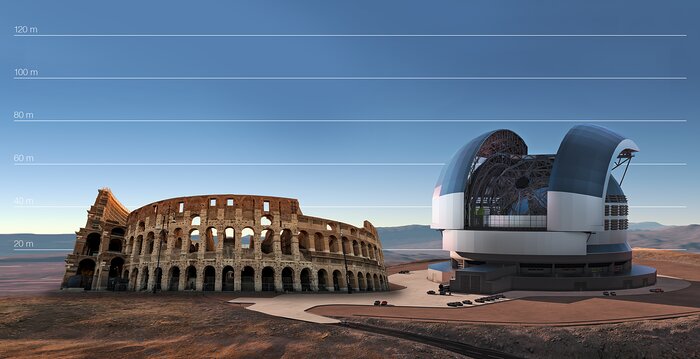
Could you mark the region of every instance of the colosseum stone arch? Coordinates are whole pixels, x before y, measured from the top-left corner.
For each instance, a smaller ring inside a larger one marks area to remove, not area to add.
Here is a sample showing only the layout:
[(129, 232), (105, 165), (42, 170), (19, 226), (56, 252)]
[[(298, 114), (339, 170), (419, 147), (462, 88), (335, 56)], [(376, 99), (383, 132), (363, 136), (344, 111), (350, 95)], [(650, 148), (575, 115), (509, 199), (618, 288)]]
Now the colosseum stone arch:
[(95, 290), (168, 291), (263, 291), (286, 292), (348, 291), (347, 282), (354, 291), (382, 291), (388, 289), (388, 281), (383, 258), (381, 242), (373, 225), (366, 220), (361, 228), (333, 220), (303, 215), (296, 199), (276, 197), (224, 194), (181, 197), (154, 202), (132, 211), (123, 206), (106, 187), (99, 190), (95, 203), (89, 210), (86, 225), (77, 232), (74, 250), (67, 258), (67, 268), (61, 288), (82, 288)]

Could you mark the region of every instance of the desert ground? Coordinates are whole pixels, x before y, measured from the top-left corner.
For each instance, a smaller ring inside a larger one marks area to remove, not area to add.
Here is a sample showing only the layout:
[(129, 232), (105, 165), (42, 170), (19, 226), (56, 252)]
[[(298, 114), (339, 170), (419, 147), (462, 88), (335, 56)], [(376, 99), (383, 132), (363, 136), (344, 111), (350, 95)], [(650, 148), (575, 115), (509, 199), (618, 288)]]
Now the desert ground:
[[(381, 357), (434, 358), (464, 357), (447, 350), (409, 340), (333, 325), (321, 325), (280, 318), (248, 310), (243, 306), (226, 302), (241, 295), (234, 293), (147, 293), (67, 292), (41, 290), (54, 276), (47, 272), (34, 279), (36, 285), (27, 285), (24, 291), (0, 292), (0, 357), (19, 357), (84, 358), (122, 356), (131, 357), (255, 357), (278, 358)], [(575, 324), (557, 325), (499, 325), (441, 320), (438, 316), (430, 321), (413, 321), (373, 316), (374, 306), (360, 308), (364, 316), (355, 316), (359, 309), (354, 306), (351, 312), (332, 307), (322, 307), (324, 314), (348, 321), (401, 330), (426, 336), (451, 339), (482, 348), (495, 349), (518, 357), (555, 358), (570, 356), (577, 358), (617, 357), (678, 358), (700, 357), (700, 319), (697, 314), (609, 323), (600, 320), (594, 325)], [(618, 306), (627, 310), (674, 307), (700, 311), (700, 254), (650, 250), (635, 250), (635, 263), (657, 267), (659, 274), (683, 278), (691, 282), (691, 286), (676, 292), (611, 298), (560, 298), (556, 297), (528, 298), (468, 309), (443, 309), (455, 313), (478, 309), (483, 319), (508, 317), (508, 312), (533, 313), (552, 319), (558, 313), (589, 313), (604, 312), (601, 308)], [(389, 273), (426, 268), (428, 261), (392, 266)], [(4, 285), (9, 288), (22, 281), (19, 276)], [(381, 309), (403, 310), (397, 307)]]

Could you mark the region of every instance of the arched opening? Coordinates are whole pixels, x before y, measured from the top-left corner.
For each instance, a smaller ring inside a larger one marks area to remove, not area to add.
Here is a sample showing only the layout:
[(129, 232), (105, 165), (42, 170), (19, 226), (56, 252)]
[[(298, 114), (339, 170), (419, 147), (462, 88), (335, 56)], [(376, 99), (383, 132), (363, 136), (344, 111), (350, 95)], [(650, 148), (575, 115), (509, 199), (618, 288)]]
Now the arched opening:
[(361, 255), (364, 257), (368, 257), (367, 246), (364, 241), (360, 243)]
[(179, 267), (175, 266), (173, 266), (170, 270), (170, 280), (168, 288), (169, 291), (178, 291), (179, 289), (179, 285), (180, 271)]
[(131, 290), (135, 290), (134, 291), (138, 289), (138, 282), (137, 284), (138, 276), (138, 268), (134, 268), (129, 281), (130, 283), (129, 285)]
[(135, 255), (141, 255), (142, 253), (143, 240), (143, 236), (141, 235), (139, 235), (136, 240), (134, 244), (135, 246)]
[(129, 276), (129, 270), (127, 269), (128, 270), (124, 270), (122, 278), (125, 280), (128, 280)]
[(379, 278), (376, 273), (373, 277), (374, 281), (374, 290), (381, 291), (379, 290), (383, 290), (382, 289), (380, 285)]
[(193, 266), (189, 266), (186, 271), (186, 277), (185, 290), (196, 290), (197, 271), (195, 267)]
[(194, 217), (193, 215), (191, 222), (191, 226), (199, 226), (201, 224), (201, 220), (200, 216), (196, 215)]
[(255, 290), (255, 272), (253, 268), (247, 265), (241, 272), (241, 291), (245, 291), (249, 292)]
[(335, 231), (335, 225), (330, 223), (327, 223), (326, 226), (326, 230), (329, 231)]
[(199, 251), (200, 241), (200, 237), (199, 230), (195, 229), (194, 229), (190, 231), (189, 238), (189, 248), (188, 253), (196, 253)]
[(96, 265), (95, 261), (86, 258), (81, 261), (78, 266), (77, 273), (80, 277), (76, 279), (74, 287), (81, 287), (87, 290), (91, 289), (92, 281)]
[(234, 289), (234, 272), (235, 274), (233, 267), (229, 266), (225, 266), (223, 269), (222, 274), (222, 291), (233, 291)]
[(333, 283), (334, 291), (339, 291), (341, 287), (341, 283), (343, 282), (342, 278), (342, 274), (339, 270), (335, 270), (333, 273)]
[(308, 268), (304, 268), (301, 272), (300, 277), (301, 290), (304, 291), (310, 291), (312, 290), (311, 285), (311, 273), (309, 269)]
[(368, 244), (367, 247), (368, 252), (368, 256), (370, 259), (374, 259), (374, 250), (372, 245), (370, 244)]
[(358, 242), (355, 239), (352, 243), (352, 252), (354, 256), (360, 256), (361, 254), (360, 246)]
[(224, 232), (223, 250), (225, 258), (229, 258), (233, 257), (235, 245), (235, 230), (231, 227), (227, 227)]
[(348, 271), (347, 274), (348, 281), (351, 291), (356, 291), (358, 288), (357, 284), (357, 280), (353, 272), (352, 271)]
[(204, 269), (204, 275), (203, 290), (206, 291), (214, 291), (215, 287), (215, 280), (216, 272), (213, 266), (206, 266)]
[(174, 243), (171, 249), (171, 253), (173, 254), (177, 254), (181, 253), (182, 249), (183, 239), (182, 241), (183, 234), (183, 230), (180, 228), (176, 228), (173, 233), (173, 237), (176, 238)]
[(204, 249), (208, 252), (216, 251), (218, 244), (218, 234), (216, 228), (212, 227), (208, 227), (206, 231), (206, 249)]
[(282, 279), (283, 291), (288, 292), (293, 292), (294, 290), (294, 271), (289, 267), (285, 267), (282, 271)]
[(261, 217), (260, 222), (261, 226), (265, 227), (273, 225), (272, 224), (272, 216), (268, 215), (266, 215)]
[(341, 251), (338, 239), (334, 236), (332, 234), (329, 238), (329, 244), (330, 252), (333, 253), (340, 253)]
[(251, 252), (254, 248), (254, 242), (253, 240), (255, 233), (253, 229), (249, 227), (247, 227), (242, 230), (241, 241), (241, 248), (245, 250), (251, 250)]
[(352, 247), (351, 243), (347, 237), (342, 237), (342, 244), (344, 253), (349, 254), (347, 255), (352, 255), (353, 253)]
[(164, 229), (160, 231), (157, 244), (157, 249), (162, 255), (162, 252), (166, 249), (168, 245), (167, 240), (167, 233)]
[(386, 290), (387, 287), (385, 285), (384, 278), (383, 276), (379, 276), (380, 289), (382, 290)]
[(121, 252), (122, 250), (122, 240), (117, 238), (111, 238), (109, 243), (108, 250), (108, 251), (113, 252)]
[(318, 290), (321, 291), (327, 291), (328, 279), (328, 275), (326, 271), (327, 270), (321, 269), (318, 272)]
[(366, 273), (366, 282), (365, 280), (366, 286), (366, 290), (369, 291), (373, 291), (373, 283), (371, 275), (368, 273)]
[(96, 233), (90, 233), (87, 237), (85, 242), (83, 254), (86, 255), (93, 256), (98, 254), (100, 247), (101, 238), (100, 234)]
[(157, 267), (155, 271), (155, 281), (154, 285), (156, 290), (158, 291), (162, 290), (162, 286), (161, 288), (162, 282), (162, 268), (158, 267)]
[(309, 237), (308, 233), (304, 231), (300, 231), (298, 235), (299, 250), (302, 252), (307, 252), (310, 248)]
[(273, 231), (267, 229), (262, 231), (260, 236), (261, 242), (261, 252), (264, 254), (269, 254), (273, 252)]
[(328, 249), (324, 240), (324, 238), (322, 234), (317, 232), (316, 234), (315, 232), (314, 238), (315, 250), (320, 252), (321, 251), (327, 251)]
[(120, 279), (124, 263), (125, 263), (124, 259), (120, 257), (114, 257), (110, 262), (110, 266), (108, 276), (107, 290), (114, 290)]
[(178, 237), (175, 242), (173, 249), (172, 247), (172, 252), (173, 254), (177, 254), (181, 253), (182, 246), (182, 242), (183, 242), (181, 237)]
[(154, 249), (155, 237), (155, 236), (154, 232), (149, 232), (146, 239), (147, 241), (146, 251), (148, 251), (144, 254), (152, 254)]
[(139, 289), (140, 291), (147, 290), (148, 286), (150, 272), (148, 267), (145, 267), (143, 271), (141, 283), (139, 285)]
[(281, 232), (280, 237), (280, 243), (281, 251), (283, 255), (292, 255), (292, 234), (290, 230), (289, 229), (285, 229)]
[(365, 291), (366, 289), (365, 277), (364, 277), (363, 273), (359, 272), (358, 272), (357, 276), (358, 286), (359, 291)]
[(275, 291), (274, 275), (275, 275), (274, 269), (271, 267), (265, 267), (262, 271), (262, 291)]

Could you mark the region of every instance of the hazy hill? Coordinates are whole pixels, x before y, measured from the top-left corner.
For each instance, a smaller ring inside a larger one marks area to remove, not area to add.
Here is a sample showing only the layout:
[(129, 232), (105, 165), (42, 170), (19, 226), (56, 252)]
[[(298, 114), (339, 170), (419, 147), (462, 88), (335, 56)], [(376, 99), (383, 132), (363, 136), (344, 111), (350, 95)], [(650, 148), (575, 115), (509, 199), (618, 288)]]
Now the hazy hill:
[(657, 229), (647, 230), (637, 230), (628, 232), (628, 241), (632, 247), (640, 247), (662, 249), (684, 249), (689, 251), (700, 252), (700, 225), (695, 224), (684, 226), (665, 226)]
[[(56, 259), (62, 262), (66, 254), (72, 251), (75, 241), (75, 234), (34, 234), (22, 233), (20, 234), (0, 234), (0, 261), (7, 262), (14, 258), (35, 258), (39, 257)], [(42, 251), (39, 249), (53, 249), (48, 251)], [(56, 250), (54, 249), (66, 249), (67, 250)]]
[[(448, 258), (448, 252), (433, 250), (442, 248), (440, 232), (431, 229), (426, 225), (408, 225), (395, 227), (377, 227), (385, 252), (385, 259), (388, 264), (424, 259), (441, 258)], [(15, 262), (44, 261), (61, 262), (74, 246), (75, 234), (0, 234), (0, 263)], [(674, 226), (667, 226), (654, 222), (631, 223), (628, 235), (629, 244), (633, 247), (638, 247), (664, 249), (683, 249), (694, 252), (700, 252), (700, 225)], [(68, 249), (64, 251), (15, 251), (15, 240), (25, 241), (25, 249)], [(404, 249), (397, 252), (391, 249)], [(27, 242), (31, 242), (31, 246), (26, 246)]]
[(629, 226), (629, 230), (650, 230), (657, 229), (665, 227), (664, 225), (657, 222), (639, 222), (637, 223), (630, 223)]

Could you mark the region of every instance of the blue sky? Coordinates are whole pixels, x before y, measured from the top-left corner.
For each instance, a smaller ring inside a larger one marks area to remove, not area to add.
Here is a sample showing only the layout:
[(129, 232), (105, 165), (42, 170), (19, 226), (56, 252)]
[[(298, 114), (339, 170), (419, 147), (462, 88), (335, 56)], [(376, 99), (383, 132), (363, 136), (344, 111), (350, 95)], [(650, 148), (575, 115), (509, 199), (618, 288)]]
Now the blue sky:
[[(632, 166), (623, 185), (632, 206), (686, 206), (682, 208), (632, 208), (630, 220), (676, 224), (699, 223), (698, 144), (700, 34), (698, 1), (394, 1), (299, 1), (172, 2), (10, 1), (1, 4), (0, 68), (7, 75), (0, 77), (1, 143), (0, 232), (68, 233), (85, 224), (85, 213), (100, 187), (107, 186), (127, 206), (138, 206), (167, 197), (211, 193), (245, 193), (297, 197), (305, 213), (359, 224), (365, 218), (380, 226), (429, 222), (432, 190), (442, 164), (467, 140), (493, 128), (510, 128), (524, 137), (532, 153), (554, 153), (572, 122), (387, 123), (299, 122), (278, 123), (202, 122), (92, 122), (22, 123), (12, 121), (13, 110), (33, 112), (35, 119), (193, 119), (312, 119), (422, 119), (577, 119), (683, 119), (687, 122), (613, 122), (601, 124), (634, 139), (641, 149), (635, 162), (681, 162), (686, 166)], [(37, 69), (41, 77), (205, 76), (422, 77), (484, 76), (491, 77), (688, 77), (684, 80), (134, 80), (12, 80), (14, 68)], [(15, 25), (36, 26), (39, 34), (680, 34), (684, 37), (13, 37)], [(17, 154), (33, 156), (35, 163), (320, 163), (421, 163), (417, 166), (16, 166), (12, 158)], [(32, 203), (24, 209), (13, 203), (18, 196)]]

